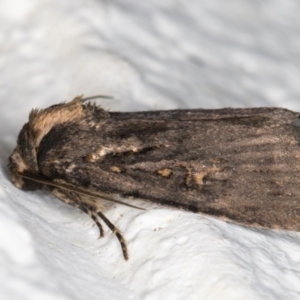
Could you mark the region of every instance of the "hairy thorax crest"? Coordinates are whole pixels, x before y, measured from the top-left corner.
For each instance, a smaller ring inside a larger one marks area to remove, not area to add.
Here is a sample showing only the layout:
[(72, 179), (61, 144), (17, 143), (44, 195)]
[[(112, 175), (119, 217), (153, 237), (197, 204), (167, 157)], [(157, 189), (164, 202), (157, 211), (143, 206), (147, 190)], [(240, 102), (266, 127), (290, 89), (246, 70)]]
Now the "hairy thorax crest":
[(82, 97), (77, 97), (68, 103), (63, 103), (56, 105), (54, 105), (46, 109), (33, 109), (29, 116), (29, 120), (23, 127), (19, 134), (16, 147), (9, 158), (9, 164), (10, 176), (13, 183), (19, 188), (27, 190), (39, 189), (43, 186), (35, 182), (29, 181), (20, 176), (28, 174), (38, 176), (40, 172), (37, 160), (37, 157), (39, 146), (42, 140), (49, 132), (52, 128), (63, 123), (71, 123), (81, 119), (85, 113), (85, 115), (91, 112), (95, 107), (89, 104), (86, 106), (83, 105)]

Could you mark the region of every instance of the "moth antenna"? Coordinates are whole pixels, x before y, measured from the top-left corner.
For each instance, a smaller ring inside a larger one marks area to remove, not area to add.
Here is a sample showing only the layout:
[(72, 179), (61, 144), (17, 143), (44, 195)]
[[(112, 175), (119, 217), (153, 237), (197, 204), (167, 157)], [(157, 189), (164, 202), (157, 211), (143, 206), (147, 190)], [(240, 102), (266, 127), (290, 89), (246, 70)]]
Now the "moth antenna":
[(100, 232), (100, 234), (99, 238), (104, 237), (104, 231), (102, 226), (97, 217), (97, 215), (95, 215), (92, 211), (85, 208), (85, 207), (81, 205), (77, 207), (79, 208), (79, 209), (85, 213), (90, 217), (91, 217), (93, 221), (94, 221), (98, 228)]
[(88, 191), (86, 191), (82, 190), (75, 187), (60, 183), (54, 183), (50, 181), (38, 178), (32, 177), (28, 175), (18, 174), (22, 178), (46, 185), (55, 187), (78, 193), (79, 194), (87, 196), (98, 199), (101, 198), (108, 201), (124, 205), (130, 207), (142, 210), (146, 210), (146, 209), (129, 204), (112, 198), (106, 195), (106, 194), (95, 193)]
[(122, 234), (118, 228), (107, 219), (105, 215), (101, 212), (97, 212), (98, 215), (104, 222), (109, 228), (117, 237), (121, 245), (122, 250), (125, 261), (129, 259), (128, 250), (126, 244), (126, 242)]
[(103, 99), (111, 99), (115, 98), (113, 96), (105, 95), (94, 95), (96, 96), (85, 97), (87, 98), (82, 98), (81, 101), (83, 103), (90, 100), (102, 98)]

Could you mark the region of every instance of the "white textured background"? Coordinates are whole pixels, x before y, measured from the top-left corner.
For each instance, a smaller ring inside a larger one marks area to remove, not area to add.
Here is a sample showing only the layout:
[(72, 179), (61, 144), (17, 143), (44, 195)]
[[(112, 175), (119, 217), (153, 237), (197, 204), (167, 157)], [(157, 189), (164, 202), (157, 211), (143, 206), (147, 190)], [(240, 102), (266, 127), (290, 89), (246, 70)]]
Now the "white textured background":
[(243, 107), (250, 106), (281, 106), (300, 111), (300, 17), (300, 4), (298, 0), (237, 1), (233, 0), (146, 0), (0, 0), (0, 163), (0, 299), (37, 300), (57, 299), (61, 300), (176, 299), (234, 300), (239, 299), (300, 299), (300, 234), (249, 229), (187, 212), (148, 206), (147, 212), (119, 206), (105, 213), (123, 232), (127, 240), (131, 257), (128, 262), (124, 262), (117, 239), (107, 230), (106, 238), (98, 240), (98, 231), (87, 216), (42, 191), (25, 193), (12, 186), (7, 175), (7, 157), (15, 145), (17, 135), (32, 107), (44, 107), (79, 95), (107, 94), (115, 96), (114, 100), (102, 101), (103, 106), (112, 110), (137, 110), (146, 109)]

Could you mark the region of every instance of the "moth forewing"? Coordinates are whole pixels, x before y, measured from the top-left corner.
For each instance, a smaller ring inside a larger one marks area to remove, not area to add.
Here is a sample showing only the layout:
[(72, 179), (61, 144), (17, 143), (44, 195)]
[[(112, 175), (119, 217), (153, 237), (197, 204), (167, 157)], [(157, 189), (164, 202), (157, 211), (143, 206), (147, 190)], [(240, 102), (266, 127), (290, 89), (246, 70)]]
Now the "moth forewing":
[[(103, 214), (101, 203), (101, 195), (105, 195), (106, 200), (112, 200), (116, 197), (145, 200), (163, 205), (201, 213), (246, 225), (280, 229), (299, 230), (299, 221), (300, 211), (298, 186), (300, 179), (298, 163), (300, 158), (299, 141), (299, 120), (298, 113), (279, 108), (262, 108), (205, 110), (201, 109), (121, 113), (105, 111), (97, 105), (84, 104), (81, 98), (77, 96), (73, 101), (56, 105), (43, 110), (34, 110), (19, 135), (17, 146), (10, 158), (9, 167), (13, 183), (19, 188), (34, 189), (45, 187), (61, 200), (80, 209), (86, 213), (96, 222), (102, 237), (104, 232), (100, 223), (100, 219), (116, 234), (122, 246), (124, 257), (128, 257), (125, 240), (120, 232)], [(41, 179), (32, 184), (32, 177)]]

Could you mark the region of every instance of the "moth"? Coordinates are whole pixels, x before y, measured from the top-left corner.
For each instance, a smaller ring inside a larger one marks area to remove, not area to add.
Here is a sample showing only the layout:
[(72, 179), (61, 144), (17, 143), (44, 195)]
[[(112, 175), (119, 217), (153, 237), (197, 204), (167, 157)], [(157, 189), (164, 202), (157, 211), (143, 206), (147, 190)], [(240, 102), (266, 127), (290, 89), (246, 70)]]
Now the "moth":
[(122, 203), (121, 199), (140, 199), (167, 206), (207, 215), (244, 225), (286, 230), (300, 230), (300, 194), (299, 190), (300, 176), (300, 118), (298, 113), (282, 108), (244, 108), (238, 109), (228, 108), (213, 110), (202, 109), (134, 112), (109, 112), (81, 97), (77, 97), (70, 102), (57, 104), (41, 110), (35, 109), (31, 111), (28, 122), (24, 125), (19, 134), (16, 147), (10, 156), (8, 165), (11, 180), (15, 186), (24, 190), (45, 189), (64, 202), (78, 208), (91, 217), (100, 229), (100, 236), (104, 236), (101, 220), (105, 223), (119, 239), (125, 260), (129, 257), (125, 239), (120, 231), (103, 213), (104, 208), (103, 201)]

